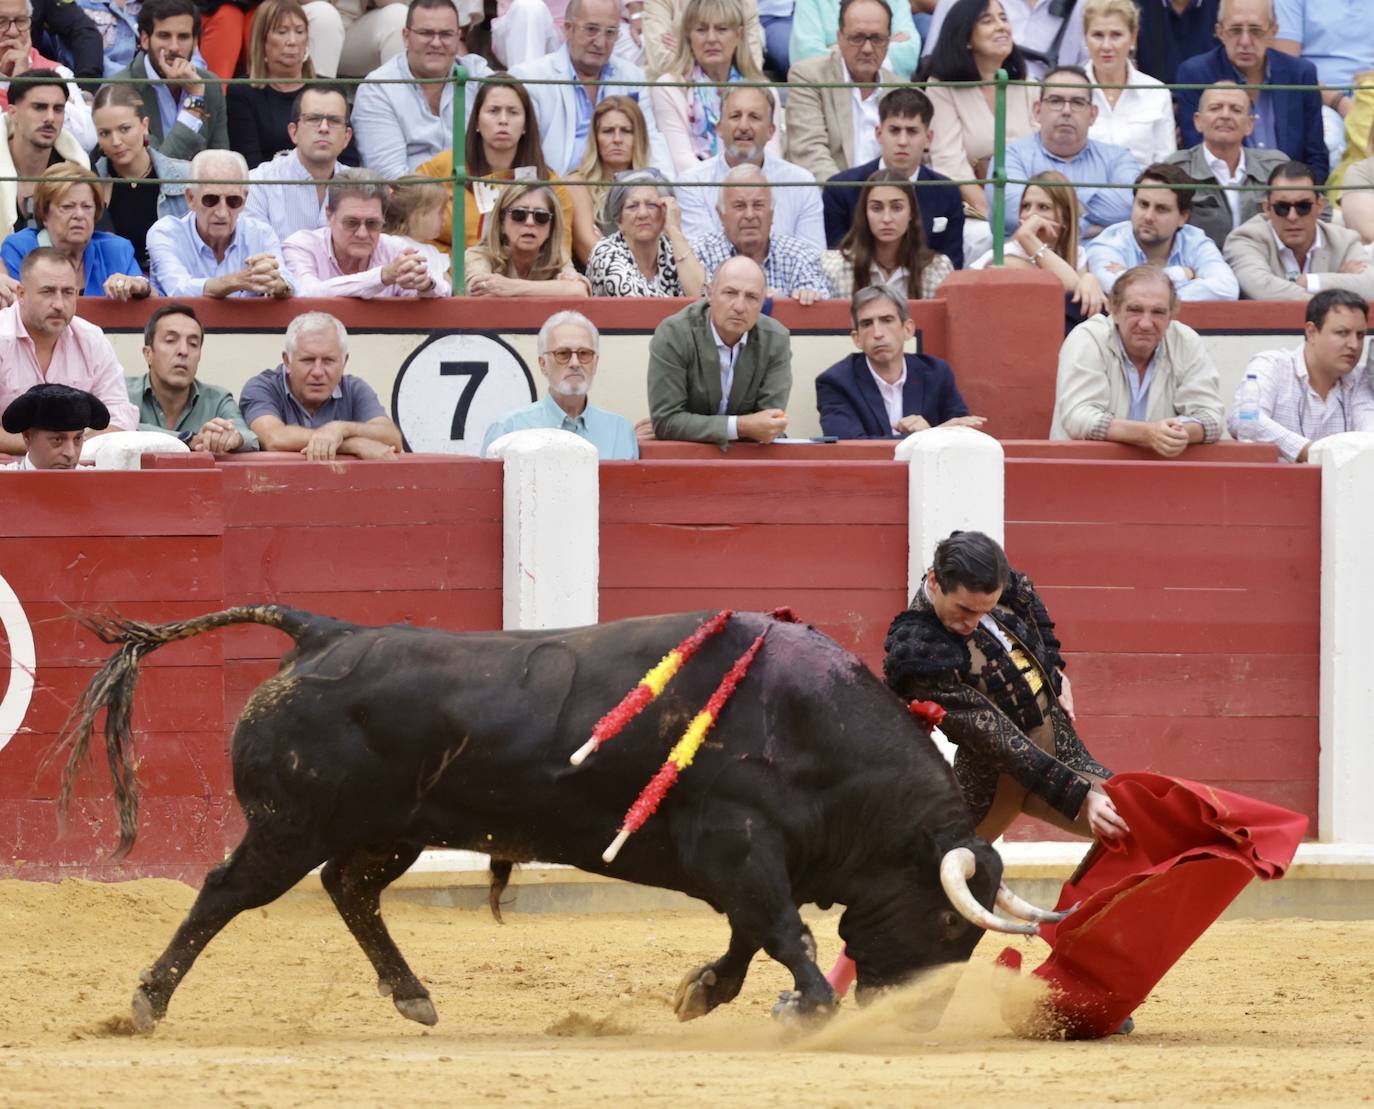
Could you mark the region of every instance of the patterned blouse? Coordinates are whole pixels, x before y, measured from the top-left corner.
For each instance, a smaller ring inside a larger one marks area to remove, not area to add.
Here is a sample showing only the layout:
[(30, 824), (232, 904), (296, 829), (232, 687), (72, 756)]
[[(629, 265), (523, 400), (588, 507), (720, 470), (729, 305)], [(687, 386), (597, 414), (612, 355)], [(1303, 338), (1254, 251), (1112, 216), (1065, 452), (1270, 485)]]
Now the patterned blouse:
[[(827, 250), (822, 257), (822, 268), (836, 296), (841, 299), (849, 299), (854, 291), (854, 277), (852, 265), (839, 250)], [(920, 299), (930, 299), (934, 297), (939, 286), (954, 270), (948, 256), (936, 252), (921, 274)], [(905, 267), (899, 267), (889, 275), (883, 275), (875, 262), (872, 267), (870, 283), (889, 284), (905, 294), (908, 275)]]
[(652, 280), (644, 276), (622, 232), (617, 231), (596, 244), (588, 259), (586, 275), (590, 282), (593, 296), (620, 297), (682, 297), (686, 295), (678, 275), (671, 243), (666, 235), (660, 235), (658, 242), (657, 271)]

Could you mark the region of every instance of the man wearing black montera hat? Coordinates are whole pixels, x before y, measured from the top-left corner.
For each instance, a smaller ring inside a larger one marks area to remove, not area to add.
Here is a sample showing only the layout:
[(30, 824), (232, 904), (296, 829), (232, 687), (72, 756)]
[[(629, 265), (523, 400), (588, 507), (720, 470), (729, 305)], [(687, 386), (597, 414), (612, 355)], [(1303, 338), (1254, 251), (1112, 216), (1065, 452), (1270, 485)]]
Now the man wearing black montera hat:
[(2, 423), (5, 432), (22, 435), (27, 452), (11, 470), (74, 470), (78, 465), (87, 429), (99, 431), (109, 426), (110, 414), (104, 403), (90, 393), (61, 384), (43, 383), (32, 387), (13, 401), (3, 413)]

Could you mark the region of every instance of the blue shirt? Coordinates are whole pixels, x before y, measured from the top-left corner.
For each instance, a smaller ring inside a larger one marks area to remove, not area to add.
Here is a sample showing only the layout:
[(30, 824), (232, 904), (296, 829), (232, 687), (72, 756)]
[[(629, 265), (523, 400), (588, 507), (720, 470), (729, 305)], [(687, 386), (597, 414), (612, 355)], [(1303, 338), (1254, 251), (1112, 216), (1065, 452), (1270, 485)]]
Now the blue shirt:
[[(1079, 227), (1085, 231), (1089, 225), (1106, 227), (1130, 218), (1133, 197), (1131, 188), (1092, 188), (1087, 185), (1108, 182), (1131, 186), (1142, 169), (1128, 149), (1118, 145), (1089, 140), (1083, 149), (1071, 159), (1061, 159), (1044, 147), (1039, 131), (1016, 141), (1008, 146), (1006, 172), (1009, 180), (1026, 180), (1044, 172), (1057, 171), (1078, 187), (1075, 191), (1083, 214)], [(1023, 185), (1008, 184), (1006, 189), (1005, 229), (1009, 235), (1018, 225)], [(992, 204), (992, 185), (987, 190), (989, 208)]]
[(568, 417), (549, 393), (542, 399), (508, 414), (490, 424), (484, 436), (481, 453), (482, 457), (488, 457), (491, 444), (498, 438), (510, 432), (533, 429), (553, 429), (569, 431), (590, 442), (597, 450), (600, 460), (637, 460), (639, 456), (638, 442), (630, 423), (620, 415), (596, 408), (589, 403), (575, 420)]
[[(1164, 270), (1181, 300), (1236, 300), (1239, 295), (1238, 280), (1211, 238), (1200, 228), (1185, 224), (1176, 232)], [(1106, 228), (1085, 246), (1089, 269), (1108, 293), (1126, 269), (1146, 263), (1146, 257), (1137, 240), (1130, 220)], [(1113, 271), (1106, 268), (1115, 262), (1122, 270)], [(1194, 278), (1187, 277), (1187, 268), (1194, 272)]]
[(1300, 56), (1316, 66), (1319, 78), (1325, 85), (1350, 89), (1355, 73), (1369, 68), (1374, 59), (1374, 25), (1368, 0), (1275, 0), (1275, 17), (1279, 27), (1277, 38), (1297, 42), (1301, 46)]
[[(133, 244), (126, 239), (108, 232), (96, 231), (86, 248), (83, 257), (84, 279), (83, 296), (105, 296), (104, 285), (108, 277), (117, 274), (142, 277), (143, 273), (138, 264)], [(8, 236), (0, 246), (0, 255), (11, 277), (18, 279), (20, 267), (24, 257), (39, 246), (51, 246), (51, 241), (45, 230), (27, 228)]]
[[(275, 254), (280, 275), (295, 290), (295, 284), (283, 258), (278, 237), (269, 225), (240, 213), (233, 238), (222, 260), (216, 260), (214, 251), (202, 240), (195, 223), (195, 210), (181, 216), (166, 216), (157, 220), (147, 232), (147, 245), (152, 281), (156, 292), (165, 296), (190, 297), (202, 296), (206, 281), (213, 277), (227, 276), (241, 270), (250, 256), (263, 253)], [(237, 291), (233, 296), (257, 295)]]
[(1138, 371), (1124, 344), (1119, 329), (1114, 329), (1116, 338), (1123, 361), (1124, 373), (1131, 396), (1126, 419), (1141, 422), (1146, 421), (1149, 407), (1149, 390), (1155, 374), (1160, 351), (1163, 346), (1162, 341), (1151, 357), (1143, 374)]
[[(576, 109), (575, 130), (575, 156), (579, 164), (585, 150), (595, 107), (604, 94), (606, 86), (594, 86), (590, 88), (580, 83), (574, 86), (574, 101)], [(607, 65), (597, 74), (597, 80), (609, 80), (611, 66)]]
[(343, 376), (330, 397), (312, 416), (290, 392), (284, 364), (279, 364), (276, 368), (265, 370), (249, 380), (242, 390), (240, 404), (244, 419), (250, 426), (258, 418), (265, 415), (275, 416), (285, 424), (316, 429), (336, 420), (362, 423), (386, 414), (374, 390), (360, 378), (347, 374)]

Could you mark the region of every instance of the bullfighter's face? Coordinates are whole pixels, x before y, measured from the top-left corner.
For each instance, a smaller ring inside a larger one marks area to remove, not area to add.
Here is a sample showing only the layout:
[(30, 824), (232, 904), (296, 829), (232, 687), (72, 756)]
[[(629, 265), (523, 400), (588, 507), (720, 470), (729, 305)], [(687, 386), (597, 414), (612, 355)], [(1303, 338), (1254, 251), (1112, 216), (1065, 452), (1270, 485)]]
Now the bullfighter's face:
[(954, 634), (963, 637), (972, 635), (982, 618), (990, 613), (1000, 600), (1001, 590), (989, 593), (974, 592), (961, 585), (947, 592), (941, 588), (932, 569), (927, 573), (926, 590), (936, 614), (945, 628)]

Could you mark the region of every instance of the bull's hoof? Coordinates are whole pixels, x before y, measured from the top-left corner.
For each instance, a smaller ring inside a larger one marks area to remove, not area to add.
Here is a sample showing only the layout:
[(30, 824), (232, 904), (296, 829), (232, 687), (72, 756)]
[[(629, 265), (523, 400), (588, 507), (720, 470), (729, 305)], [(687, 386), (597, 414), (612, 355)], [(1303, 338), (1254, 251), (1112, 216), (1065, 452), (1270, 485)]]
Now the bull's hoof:
[(378, 993), (382, 997), (390, 997), (393, 992), (393, 987), (392, 983), (384, 979), (379, 978), (377, 984)]
[(838, 1006), (835, 1002), (827, 1003), (809, 1002), (800, 991), (790, 990), (779, 993), (779, 999), (772, 1008), (771, 1016), (782, 1025), (790, 1029), (803, 1030), (814, 1028), (829, 1018)]
[(136, 1033), (146, 1035), (153, 1032), (162, 1014), (158, 1010), (143, 986), (139, 986), (133, 994), (131, 1008), (131, 1015), (133, 1027)]
[(435, 1026), (438, 1020), (437, 1013), (430, 999), (424, 996), (406, 999), (393, 998), (393, 1002), (398, 1011), (407, 1018), (427, 1026)]
[(709, 964), (688, 972), (678, 985), (674, 996), (673, 1007), (679, 1021), (687, 1021), (706, 1015), (718, 1004), (713, 995), (713, 990), (717, 983), (717, 977), (714, 968)]

